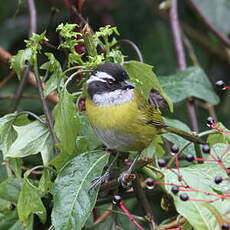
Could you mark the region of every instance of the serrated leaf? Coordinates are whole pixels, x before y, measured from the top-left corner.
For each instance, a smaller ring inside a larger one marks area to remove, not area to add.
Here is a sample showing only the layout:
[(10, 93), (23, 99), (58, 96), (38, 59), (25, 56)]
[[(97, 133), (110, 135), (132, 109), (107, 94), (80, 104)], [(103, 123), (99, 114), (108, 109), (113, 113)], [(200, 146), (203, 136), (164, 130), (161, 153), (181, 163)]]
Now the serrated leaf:
[[(230, 13), (229, 15), (230, 7), (230, 1), (228, 0), (223, 0), (219, 1), (213, 0), (204, 1), (196, 0), (192, 0), (192, 1), (205, 17), (209, 22), (212, 26), (213, 26), (220, 32), (226, 35), (226, 37), (229, 35), (230, 31)], [(227, 23), (222, 23), (225, 22)]]
[(132, 80), (136, 83), (136, 87), (140, 90), (145, 97), (147, 99), (148, 99), (151, 89), (155, 89), (163, 96), (167, 103), (171, 112), (173, 111), (173, 105), (170, 99), (166, 94), (162, 88), (157, 77), (156, 76), (153, 71), (153, 67), (147, 64), (135, 61), (124, 62), (124, 66), (126, 70), (129, 74)]
[(53, 111), (54, 119), (55, 117), (55, 122), (54, 129), (60, 141), (60, 145), (62, 153), (64, 153), (70, 155), (74, 152), (76, 145), (76, 139), (79, 132), (79, 119), (77, 115), (76, 106), (73, 101), (73, 97), (65, 88), (60, 94), (60, 101), (55, 107)]
[[(217, 132), (219, 133), (210, 134), (208, 137), (207, 142), (211, 145), (213, 145), (217, 143), (221, 143), (230, 144), (230, 135), (228, 135), (223, 133)], [(225, 131), (230, 133), (230, 132), (222, 123), (218, 122), (217, 125), (219, 128), (224, 130)]]
[(174, 103), (180, 102), (181, 101), (189, 97), (195, 97), (203, 100), (215, 105), (219, 103), (219, 98), (214, 91), (212, 86), (209, 80), (204, 72), (201, 68), (197, 67), (190, 67), (185, 70), (186, 71), (176, 73), (176, 74), (168, 76), (163, 76), (159, 77), (159, 80), (163, 89), (164, 89), (166, 93), (171, 99)]
[(22, 222), (24, 226), (28, 226), (30, 224), (31, 216), (32, 215), (36, 214), (40, 219), (42, 223), (45, 223), (46, 219), (46, 210), (41, 200), (40, 196), (38, 192), (38, 189), (33, 186), (30, 185), (26, 179), (24, 179), (24, 182), (22, 186), (18, 201), (17, 208), (19, 218)]
[(55, 181), (53, 194), (54, 196), (54, 206), (52, 214), (52, 223), (56, 230), (71, 230), (69, 229), (79, 230), (83, 227), (93, 208), (95, 204), (98, 192), (98, 189), (89, 191), (89, 189), (92, 183), (92, 180), (101, 175), (104, 167), (107, 163), (109, 156), (102, 151), (92, 151), (76, 156), (60, 173)]
[(47, 165), (48, 161), (49, 161), (53, 154), (53, 146), (52, 139), (50, 135), (49, 131), (46, 125), (43, 124), (39, 121), (35, 121), (25, 126), (13, 126), (17, 133), (17, 138), (13, 143), (6, 154), (5, 153), (5, 158), (8, 157), (23, 157), (36, 154), (40, 152), (41, 153), (44, 165)]
[(11, 68), (14, 69), (17, 74), (17, 75), (20, 80), (21, 76), (22, 70), (27, 67), (28, 67), (30, 60), (31, 62), (32, 54), (32, 50), (31, 48), (27, 48), (23, 50), (19, 50), (17, 54), (11, 58)]

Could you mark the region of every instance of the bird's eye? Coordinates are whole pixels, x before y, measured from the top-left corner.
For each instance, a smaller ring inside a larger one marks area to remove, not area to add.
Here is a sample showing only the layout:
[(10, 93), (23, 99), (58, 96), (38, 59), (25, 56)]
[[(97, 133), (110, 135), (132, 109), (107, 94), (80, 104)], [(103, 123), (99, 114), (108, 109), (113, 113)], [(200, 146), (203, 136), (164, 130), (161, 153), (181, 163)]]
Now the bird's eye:
[(108, 80), (107, 83), (109, 86), (113, 85), (114, 83), (114, 81), (112, 80)]

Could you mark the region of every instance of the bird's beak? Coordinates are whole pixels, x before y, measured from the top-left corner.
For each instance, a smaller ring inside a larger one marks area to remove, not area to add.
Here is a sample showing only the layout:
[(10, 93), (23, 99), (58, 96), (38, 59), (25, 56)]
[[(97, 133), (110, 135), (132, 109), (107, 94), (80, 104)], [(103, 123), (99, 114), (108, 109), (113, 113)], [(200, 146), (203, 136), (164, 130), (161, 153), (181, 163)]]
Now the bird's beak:
[(131, 89), (135, 88), (135, 85), (127, 80), (126, 80), (122, 82), (121, 83), (121, 88), (125, 90), (126, 89)]

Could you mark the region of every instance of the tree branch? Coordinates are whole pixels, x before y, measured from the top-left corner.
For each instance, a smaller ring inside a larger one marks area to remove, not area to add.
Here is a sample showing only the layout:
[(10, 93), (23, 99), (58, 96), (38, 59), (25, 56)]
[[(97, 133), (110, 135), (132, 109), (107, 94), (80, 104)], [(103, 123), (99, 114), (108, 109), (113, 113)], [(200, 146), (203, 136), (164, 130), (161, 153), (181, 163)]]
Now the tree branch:
[(193, 2), (192, 0), (187, 0), (188, 3), (192, 8), (198, 16), (199, 17), (200, 17), (204, 24), (219, 38), (225, 45), (229, 47), (230, 45), (230, 39), (221, 33), (217, 30), (216, 29), (208, 20), (200, 10)]
[(36, 33), (37, 29), (37, 24), (36, 9), (35, 5), (34, 0), (27, 0), (29, 12), (29, 20), (30, 24), (29, 33), (29, 37), (32, 36), (33, 33)]
[[(170, 22), (173, 38), (178, 63), (178, 67), (179, 71), (184, 71), (186, 68), (186, 61), (184, 49), (182, 40), (181, 31), (179, 23), (177, 7), (177, 0), (172, 0), (171, 3), (171, 7), (169, 13)], [(191, 126), (192, 130), (198, 132), (198, 124), (196, 115), (195, 108), (193, 100), (189, 99), (187, 101), (187, 109)]]
[(154, 230), (156, 229), (156, 225), (154, 221), (154, 216), (151, 208), (149, 204), (149, 202), (145, 193), (143, 189), (140, 184), (140, 181), (139, 176), (140, 175), (136, 174), (136, 178), (134, 182), (134, 190), (136, 194), (136, 196), (139, 202), (145, 211), (145, 216), (146, 214), (149, 224), (150, 230)]
[(42, 102), (43, 110), (47, 121), (47, 125), (53, 141), (54, 146), (55, 145), (59, 143), (59, 142), (55, 133), (54, 132), (53, 128), (54, 124), (51, 114), (51, 113), (46, 100), (44, 96), (43, 89), (42, 81), (40, 77), (40, 75), (38, 71), (38, 66), (36, 61), (34, 64), (34, 71), (36, 79), (38, 91), (39, 91), (40, 98)]
[[(2, 64), (7, 66), (9, 69), (10, 64), (10, 60), (12, 56), (11, 54), (2, 47), (0, 47), (0, 63), (2, 63)], [(48, 100), (53, 103), (57, 104), (59, 101), (59, 99), (56, 92), (54, 92), (50, 93), (47, 97), (47, 101)], [(28, 81), (33, 87), (37, 87), (36, 79), (34, 73), (30, 71), (29, 70)], [(43, 87), (44, 89), (44, 85), (43, 83)]]

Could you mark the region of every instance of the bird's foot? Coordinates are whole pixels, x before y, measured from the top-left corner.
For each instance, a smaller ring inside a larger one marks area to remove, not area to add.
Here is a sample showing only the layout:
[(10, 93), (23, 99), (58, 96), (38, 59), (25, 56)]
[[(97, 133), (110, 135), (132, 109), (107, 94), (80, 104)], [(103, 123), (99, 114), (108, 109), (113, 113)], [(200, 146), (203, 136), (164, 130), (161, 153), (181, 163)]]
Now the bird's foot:
[(127, 189), (131, 187), (134, 180), (135, 180), (136, 176), (134, 173), (129, 173), (129, 171), (124, 171), (126, 172), (121, 173), (118, 179), (118, 181), (122, 187), (122, 188)]
[(92, 181), (92, 184), (89, 189), (90, 190), (94, 189), (95, 190), (101, 185), (106, 182), (109, 178), (110, 176), (110, 172), (106, 171), (104, 174), (104, 175), (97, 177)]

